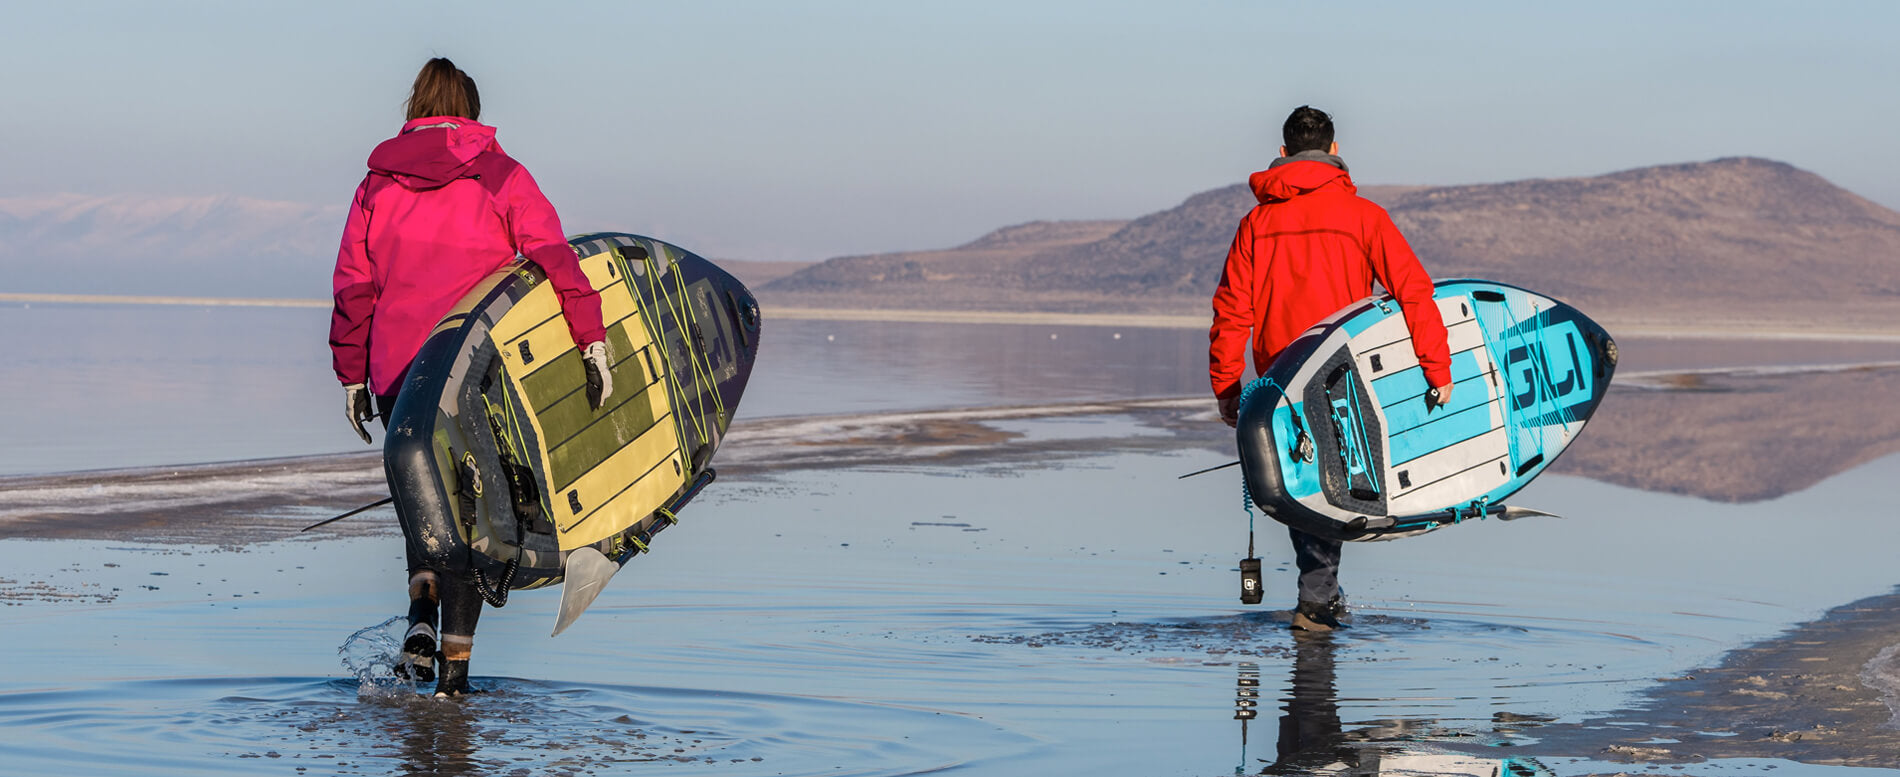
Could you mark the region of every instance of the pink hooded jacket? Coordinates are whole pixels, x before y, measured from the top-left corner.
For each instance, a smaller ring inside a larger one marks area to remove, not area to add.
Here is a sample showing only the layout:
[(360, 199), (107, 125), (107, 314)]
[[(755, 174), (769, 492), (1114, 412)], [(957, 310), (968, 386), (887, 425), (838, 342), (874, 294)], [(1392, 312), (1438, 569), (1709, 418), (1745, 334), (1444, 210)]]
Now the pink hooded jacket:
[(542, 267), (559, 296), (567, 325), (577, 347), (601, 340), (604, 335), (599, 299), (565, 239), (556, 213), (526, 169), (501, 150), (493, 128), (461, 117), (425, 117), (407, 122), (399, 135), (380, 144), (368, 158), (369, 173), (357, 190), (345, 228), (333, 278), (335, 301), (330, 339), (336, 375), (343, 384), (367, 383), (376, 395), (395, 394), (412, 360), (438, 321), (479, 282), (520, 254)]

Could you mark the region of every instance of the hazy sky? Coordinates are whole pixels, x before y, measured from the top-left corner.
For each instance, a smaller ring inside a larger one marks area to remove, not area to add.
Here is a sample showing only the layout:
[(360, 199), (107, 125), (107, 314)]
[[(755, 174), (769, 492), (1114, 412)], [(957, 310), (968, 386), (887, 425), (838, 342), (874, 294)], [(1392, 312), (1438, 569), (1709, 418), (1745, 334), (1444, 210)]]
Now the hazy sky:
[(1900, 120), (1900, 3), (1592, 2), (1561, 9), (1549, 3), (994, 2), (727, 2), (449, 3), (73, 2), (13, 4), (0, 16), (0, 68), (7, 74), (0, 120), (0, 198), (58, 193), (227, 194), (314, 203), (347, 203), (371, 147), (395, 131), (413, 73), (429, 55), (450, 56), (476, 79), (502, 144), (534, 172), (573, 230), (618, 229), (660, 236), (716, 258), (800, 259), (961, 243), (995, 227), (1034, 219), (1125, 218), (1171, 206), (1193, 193), (1240, 181), (1271, 158), (1285, 113), (1305, 102), (1335, 113), (1344, 153), (1360, 182), (1442, 184), (1596, 174), (1638, 166), (1748, 154), (1788, 161), (1891, 207), (1900, 206), (1900, 155), (1892, 150)]

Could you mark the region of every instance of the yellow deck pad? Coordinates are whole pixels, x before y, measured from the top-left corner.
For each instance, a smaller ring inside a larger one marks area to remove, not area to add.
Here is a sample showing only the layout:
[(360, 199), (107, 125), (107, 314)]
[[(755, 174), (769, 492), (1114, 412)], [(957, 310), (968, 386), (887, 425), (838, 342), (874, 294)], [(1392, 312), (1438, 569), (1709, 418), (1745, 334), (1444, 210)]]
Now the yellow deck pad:
[[(522, 454), (536, 457), (544, 508), (557, 527), (560, 549), (569, 550), (591, 544), (624, 530), (663, 505), (685, 482), (683, 459), (661, 359), (640, 359), (638, 353), (653, 344), (628, 287), (611, 267), (611, 252), (583, 258), (580, 265), (599, 292), (604, 321), (632, 344), (632, 352), (609, 354), (616, 363), (633, 356), (651, 382), (646, 386), (616, 386), (616, 392), (640, 392), (613, 412), (632, 419), (634, 409), (644, 406), (656, 421), (638, 436), (557, 494), (550, 492), (552, 467), (547, 446), (573, 435), (579, 429), (545, 429), (522, 381), (574, 347), (553, 286), (545, 281), (522, 297), (488, 333), (502, 355), (504, 371), (515, 395), (530, 405), (516, 410), (514, 422), (531, 426), (538, 449)], [(570, 506), (570, 495), (583, 507), (577, 514)]]
[[(622, 531), (664, 504), (685, 482), (684, 462), (680, 454), (675, 426), (669, 415), (575, 483), (567, 492), (556, 496), (554, 507), (561, 550), (570, 550), (593, 543)], [(567, 493), (575, 494), (583, 509), (576, 515), (567, 503)], [(652, 391), (656, 395), (664, 395), (665, 391)]]

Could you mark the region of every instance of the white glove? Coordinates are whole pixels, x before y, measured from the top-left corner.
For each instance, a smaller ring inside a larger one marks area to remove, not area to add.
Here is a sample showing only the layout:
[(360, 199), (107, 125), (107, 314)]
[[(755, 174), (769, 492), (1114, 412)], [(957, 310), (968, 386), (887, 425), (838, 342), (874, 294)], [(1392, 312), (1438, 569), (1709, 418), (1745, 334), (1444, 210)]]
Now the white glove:
[(365, 428), (364, 423), (375, 418), (369, 391), (363, 383), (344, 385), (346, 393), (346, 415), (354, 430), (366, 444), (371, 444), (371, 438)]
[(593, 409), (597, 410), (604, 406), (606, 399), (611, 395), (612, 387), (609, 356), (605, 341), (596, 341), (587, 345), (582, 352), (589, 399)]

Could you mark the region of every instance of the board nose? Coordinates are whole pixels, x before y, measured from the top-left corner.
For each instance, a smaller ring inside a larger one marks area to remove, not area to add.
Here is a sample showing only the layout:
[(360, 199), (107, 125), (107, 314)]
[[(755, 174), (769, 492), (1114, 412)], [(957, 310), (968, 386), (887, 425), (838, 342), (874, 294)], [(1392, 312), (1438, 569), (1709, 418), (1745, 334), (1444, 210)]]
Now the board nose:
[(757, 300), (743, 283), (728, 274), (717, 283), (720, 294), (726, 298), (727, 312), (732, 321), (734, 331), (738, 338), (743, 361), (749, 366), (757, 352), (763, 315)]

